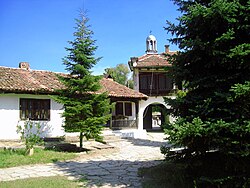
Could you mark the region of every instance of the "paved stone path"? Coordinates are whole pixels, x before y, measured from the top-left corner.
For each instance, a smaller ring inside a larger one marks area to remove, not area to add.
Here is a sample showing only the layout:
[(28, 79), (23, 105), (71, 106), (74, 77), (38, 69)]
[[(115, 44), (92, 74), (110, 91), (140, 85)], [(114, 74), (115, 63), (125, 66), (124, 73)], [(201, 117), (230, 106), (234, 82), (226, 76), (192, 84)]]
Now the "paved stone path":
[(80, 157), (76, 160), (39, 165), (31, 165), (2, 169), (0, 169), (0, 181), (8, 181), (33, 177), (52, 176), (66, 176), (71, 180), (83, 177), (89, 179), (85, 186), (90, 188), (101, 187), (103, 188), (114, 187), (120, 188), (125, 187), (141, 187), (141, 179), (137, 174), (138, 168), (153, 166), (159, 164), (164, 157), (160, 152), (160, 146), (165, 143), (163, 133), (150, 133), (147, 140), (133, 139), (122, 139), (118, 142), (110, 143), (115, 147), (119, 148), (118, 152), (95, 156), (91, 159), (81, 158)]

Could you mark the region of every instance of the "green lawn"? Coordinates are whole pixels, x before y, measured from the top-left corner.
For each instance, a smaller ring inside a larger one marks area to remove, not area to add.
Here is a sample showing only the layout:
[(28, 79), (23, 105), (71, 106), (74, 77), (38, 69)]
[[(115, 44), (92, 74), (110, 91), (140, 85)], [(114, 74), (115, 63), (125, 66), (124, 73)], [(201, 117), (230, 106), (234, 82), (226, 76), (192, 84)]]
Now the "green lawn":
[(3, 182), (0, 183), (0, 188), (66, 188), (70, 187), (71, 188), (75, 188), (82, 187), (83, 182), (87, 180), (72, 181), (67, 179), (67, 177), (55, 176), (57, 177), (46, 177), (32, 178), (19, 180)]
[(51, 150), (46, 150), (39, 148), (35, 148), (33, 156), (29, 156), (25, 155), (25, 149), (9, 150), (0, 149), (0, 168), (14, 167), (17, 166), (32, 164), (37, 164), (48, 163), (53, 162), (62, 161), (75, 158), (77, 156), (75, 153), (59, 152)]
[(142, 184), (143, 188), (154, 188), (157, 184), (157, 188), (180, 188), (184, 187), (187, 188), (191, 187), (193, 188), (192, 181), (190, 183), (190, 180), (186, 178), (185, 167), (185, 165), (173, 163), (171, 162), (164, 162), (161, 164), (153, 167), (147, 168), (140, 168), (138, 172), (139, 176), (143, 177), (142, 182)]

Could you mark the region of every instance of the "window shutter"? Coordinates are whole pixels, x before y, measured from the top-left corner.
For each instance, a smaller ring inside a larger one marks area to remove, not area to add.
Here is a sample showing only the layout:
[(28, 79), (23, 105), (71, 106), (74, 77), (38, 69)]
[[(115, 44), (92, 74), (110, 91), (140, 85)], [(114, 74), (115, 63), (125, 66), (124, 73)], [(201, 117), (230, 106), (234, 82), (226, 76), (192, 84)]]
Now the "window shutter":
[(26, 119), (33, 120), (50, 120), (50, 99), (22, 99), (24, 98), (20, 99), (20, 119), (23, 120), (28, 120)]
[(117, 102), (116, 105), (115, 109), (116, 111), (116, 115), (123, 115), (123, 103), (119, 102)]
[(125, 116), (132, 116), (132, 103), (125, 103)]

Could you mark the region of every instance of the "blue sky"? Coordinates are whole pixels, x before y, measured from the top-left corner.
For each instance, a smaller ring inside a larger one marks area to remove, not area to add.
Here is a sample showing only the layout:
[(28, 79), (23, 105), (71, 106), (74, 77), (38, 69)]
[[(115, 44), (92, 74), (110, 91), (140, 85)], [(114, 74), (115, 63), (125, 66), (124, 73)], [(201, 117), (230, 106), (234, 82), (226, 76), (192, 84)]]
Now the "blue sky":
[[(167, 40), (172, 37), (164, 29), (167, 20), (174, 22), (178, 16), (177, 7), (169, 0), (0, 0), (0, 66), (14, 67), (18, 67), (19, 62), (25, 61), (30, 63), (31, 69), (44, 70), (48, 70), (58, 72), (65, 72), (65, 67), (62, 63), (62, 58), (68, 54), (64, 47), (70, 47), (67, 41), (72, 41), (75, 23), (75, 18), (78, 18), (80, 9), (85, 9), (90, 20), (89, 23), (94, 32), (93, 39), (97, 40), (96, 44), (98, 47), (95, 57), (103, 57), (93, 69), (93, 74), (102, 74), (104, 69), (108, 67), (114, 67), (118, 64), (123, 63), (127, 64), (130, 57), (143, 55), (145, 52), (145, 41), (150, 31), (157, 38), (158, 46), (158, 52), (164, 52), (164, 44), (170, 44)], [(170, 45), (170, 50), (178, 50), (176, 46)]]

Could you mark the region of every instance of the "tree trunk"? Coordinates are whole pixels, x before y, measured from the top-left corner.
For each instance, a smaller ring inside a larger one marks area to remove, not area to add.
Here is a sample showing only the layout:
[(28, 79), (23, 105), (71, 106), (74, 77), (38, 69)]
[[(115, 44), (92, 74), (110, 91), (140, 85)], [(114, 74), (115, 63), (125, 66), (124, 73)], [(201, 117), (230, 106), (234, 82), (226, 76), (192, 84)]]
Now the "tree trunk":
[(32, 156), (34, 153), (34, 148), (30, 148), (28, 149), (27, 149), (26, 153), (28, 156)]
[(83, 139), (83, 132), (80, 132), (80, 148), (82, 148), (83, 144), (82, 145)]

